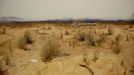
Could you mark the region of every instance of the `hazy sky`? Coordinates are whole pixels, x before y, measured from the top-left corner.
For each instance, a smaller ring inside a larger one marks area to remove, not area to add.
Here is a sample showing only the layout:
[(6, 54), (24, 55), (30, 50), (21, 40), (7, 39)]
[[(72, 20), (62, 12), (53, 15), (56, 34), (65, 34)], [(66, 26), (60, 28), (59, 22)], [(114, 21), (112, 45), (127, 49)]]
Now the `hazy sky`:
[(134, 12), (134, 0), (0, 0), (0, 17), (6, 16), (7, 17), (12, 16), (24, 18), (29, 19), (35, 19), (33, 20), (40, 19), (46, 19), (63, 18), (65, 17), (70, 18), (120, 18), (125, 19), (130, 17)]

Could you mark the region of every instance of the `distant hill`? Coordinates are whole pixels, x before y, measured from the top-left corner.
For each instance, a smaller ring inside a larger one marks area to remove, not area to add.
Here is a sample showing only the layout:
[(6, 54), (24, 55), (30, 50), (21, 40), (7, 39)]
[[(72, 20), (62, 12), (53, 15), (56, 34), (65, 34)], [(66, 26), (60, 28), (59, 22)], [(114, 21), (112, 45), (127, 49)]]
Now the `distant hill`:
[[(127, 19), (121, 19), (115, 18), (117, 19), (113, 18), (115, 19), (110, 18), (112, 19), (98, 19), (86, 18), (82, 18), (78, 20), (81, 22), (133, 22), (134, 24), (134, 19), (133, 18)], [(73, 22), (73, 21), (78, 19), (67, 18), (63, 19), (65, 18), (61, 19), (56, 19), (50, 20), (52, 19), (48, 20), (45, 21), (49, 22)]]
[(0, 22), (15, 22), (26, 21), (25, 19), (17, 17), (0, 17)]
[[(29, 20), (17, 17), (0, 17), (0, 22), (3, 23), (16, 22), (62, 22), (69, 23), (74, 21), (78, 19), (70, 18), (66, 18), (56, 19), (42, 20)], [(78, 20), (81, 22), (129, 22), (134, 23), (134, 17), (132, 17), (128, 19), (121, 19), (115, 18), (101, 19), (85, 18), (82, 18)]]

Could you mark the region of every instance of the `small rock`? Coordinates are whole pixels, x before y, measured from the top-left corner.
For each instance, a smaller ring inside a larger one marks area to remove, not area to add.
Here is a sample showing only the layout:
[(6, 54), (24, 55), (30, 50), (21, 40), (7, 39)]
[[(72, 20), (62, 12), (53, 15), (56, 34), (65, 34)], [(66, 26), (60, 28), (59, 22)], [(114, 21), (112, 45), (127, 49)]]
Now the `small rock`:
[(39, 61), (36, 59), (31, 59), (30, 62), (33, 63), (37, 63)]

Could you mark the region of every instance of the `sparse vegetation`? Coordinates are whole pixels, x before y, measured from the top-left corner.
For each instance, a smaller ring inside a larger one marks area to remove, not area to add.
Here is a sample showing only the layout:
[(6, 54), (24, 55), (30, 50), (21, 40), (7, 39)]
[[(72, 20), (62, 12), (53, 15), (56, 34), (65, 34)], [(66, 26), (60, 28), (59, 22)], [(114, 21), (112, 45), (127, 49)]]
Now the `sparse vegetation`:
[(120, 34), (118, 35), (117, 35), (115, 39), (116, 43), (119, 43), (117, 44), (121, 43), (122, 39), (123, 41), (123, 36), (124, 35)]
[(69, 32), (66, 30), (64, 33), (64, 35), (69, 35)]
[(85, 41), (85, 32), (81, 30), (78, 30), (76, 34), (75, 38), (80, 41)]
[(87, 30), (85, 37), (87, 43), (92, 46), (96, 46), (95, 34), (94, 33), (90, 31), (89, 33)]
[(112, 50), (113, 48), (113, 52), (117, 54), (119, 54), (121, 50), (120, 45), (118, 44), (114, 44)]
[(26, 44), (26, 41), (24, 37), (20, 39), (19, 39), (18, 43), (19, 42), (18, 46), (20, 47), (18, 48), (24, 49)]
[(0, 75), (5, 75), (5, 72), (9, 72), (7, 71), (7, 67), (6, 66), (10, 64), (7, 64), (6, 59), (5, 60), (4, 56), (0, 56)]
[(95, 62), (98, 60), (98, 57), (96, 53), (94, 52), (93, 56), (92, 61)]
[[(133, 48), (134, 43), (133, 36), (134, 32), (132, 27), (130, 30), (129, 25), (134, 25), (132, 24), (126, 24), (120, 23), (124, 25), (121, 25), (121, 26), (115, 23), (80, 23), (76, 23), (76, 26), (81, 26), (77, 28), (72, 27), (72, 25), (68, 23), (67, 24), (61, 23), (51, 23), (51, 24), (43, 22), (39, 23), (38, 22), (33, 25), (33, 23), (27, 23), (31, 25), (29, 25), (25, 24), (23, 28), (23, 25), (16, 25), (16, 27), (12, 29), (7, 25), (7, 29), (10, 29), (3, 35), (2, 33), (0, 36), (0, 56), (3, 56), (6, 70), (8, 69), (9, 72), (11, 72), (11, 75), (20, 75), (24, 73), (24, 71), (26, 75), (33, 74), (45, 74), (47, 75), (51, 73), (52, 74), (56, 74), (57, 75), (62, 73), (57, 71), (61, 70), (63, 74), (67, 72), (62, 69), (62, 68), (66, 68), (67, 71), (68, 71), (74, 75), (76, 75), (80, 73), (80, 75), (85, 75), (92, 74), (90, 75), (101, 74), (109, 74), (128, 75), (133, 73), (134, 71), (133, 60), (134, 62), (134, 46)], [(36, 34), (36, 30), (37, 26), (35, 25), (38, 25), (38, 31)], [(23, 32), (25, 33), (20, 36), (18, 34)], [(35, 39), (34, 34), (34, 32), (37, 36)], [(0, 64), (0, 73), (1, 71), (1, 62)], [(108, 31), (107, 26), (109, 26), (109, 30)], [(25, 50), (31, 50), (29, 51), (23, 51)], [(124, 29), (127, 28), (127, 30)], [(40, 59), (41, 57), (42, 61)], [(23, 69), (26, 68), (26, 70)], [(64, 38), (62, 37), (65, 36)], [(20, 38), (19, 40), (17, 39)], [(19, 44), (19, 49), (18, 47)], [(34, 70), (36, 69), (37, 71)], [(45, 68), (45, 73), (44, 71)]]
[(120, 34), (116, 36), (115, 41), (115, 42), (112, 49), (113, 49), (113, 51), (117, 54), (119, 54), (121, 50), (120, 42), (121, 42), (123, 38), (124, 37)]
[(61, 51), (60, 50), (60, 44), (58, 40), (56, 38), (52, 37), (48, 37), (45, 41), (45, 42), (43, 46), (42, 58), (44, 62), (48, 62), (52, 60), (52, 59), (57, 57), (60, 56)]
[(96, 39), (96, 37), (97, 37), (95, 32), (91, 31), (86, 31), (78, 30), (76, 35), (75, 38), (79, 41), (86, 41), (88, 45), (95, 46), (97, 45), (97, 42), (100, 42), (98, 41), (104, 39), (105, 35), (102, 36), (102, 34), (99, 39)]
[(24, 36), (20, 39), (19, 40), (19, 48), (27, 50), (28, 48), (27, 49), (28, 46), (26, 45), (31, 44), (36, 40), (34, 40), (33, 33), (30, 31), (28, 30), (24, 32)]
[(32, 31), (28, 30), (26, 30), (24, 34), (24, 37), (23, 38), (25, 39), (26, 43), (30, 44), (34, 42), (35, 41), (33, 35)]
[(114, 27), (110, 26), (108, 28), (108, 35), (113, 35), (113, 28)]
[(4, 27), (0, 29), (0, 34), (5, 34), (6, 32), (6, 28)]
[(59, 40), (62, 39), (63, 39), (63, 34), (61, 32), (57, 31), (54, 32), (53, 33), (52, 31), (51, 36)]

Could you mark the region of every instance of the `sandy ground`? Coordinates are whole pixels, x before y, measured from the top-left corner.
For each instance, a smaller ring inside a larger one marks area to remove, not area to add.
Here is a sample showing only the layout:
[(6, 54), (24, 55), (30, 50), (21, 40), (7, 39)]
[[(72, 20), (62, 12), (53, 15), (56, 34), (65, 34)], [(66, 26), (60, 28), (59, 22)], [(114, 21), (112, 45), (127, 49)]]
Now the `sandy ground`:
[[(11, 28), (7, 26), (7, 29), (5, 34), (0, 34), (0, 56), (8, 55), (10, 59), (10, 64), (6, 65), (9, 73), (9, 75), (133, 75), (134, 73), (132, 72), (134, 69), (133, 65), (134, 57), (134, 32), (134, 28), (129, 28), (129, 25), (120, 26), (112, 25), (112, 24), (109, 26), (113, 26), (113, 30), (114, 34), (106, 36), (108, 40), (102, 41), (105, 42), (100, 45), (94, 46), (89, 45), (84, 41), (79, 41), (74, 38), (76, 33), (79, 29), (84, 30), (96, 30), (96, 36), (97, 36), (103, 32), (106, 32), (106, 28), (105, 25), (89, 26), (82, 26), (79, 28), (71, 26), (59, 25), (43, 24), (37, 26), (32, 25), (28, 27), (18, 26), (13, 27), (15, 28)], [(62, 34), (63, 38), (59, 40), (61, 44), (61, 48), (67, 55), (55, 58), (49, 62), (47, 63), (43, 62), (41, 58), (41, 54), (44, 41), (46, 35), (50, 34), (54, 32), (57, 36), (61, 36), (60, 33)], [(23, 38), (24, 32), (27, 30), (33, 31), (34, 34), (33, 34), (35, 41), (34, 43), (30, 45), (30, 50), (26, 50), (18, 48), (18, 38), (19, 40), (22, 36)], [(121, 42), (121, 51), (118, 55), (112, 51), (111, 45), (111, 41), (109, 41), (109, 39), (115, 39), (115, 37), (119, 34), (123, 34), (123, 38)], [(68, 31), (69, 35), (65, 35), (65, 31)]]

